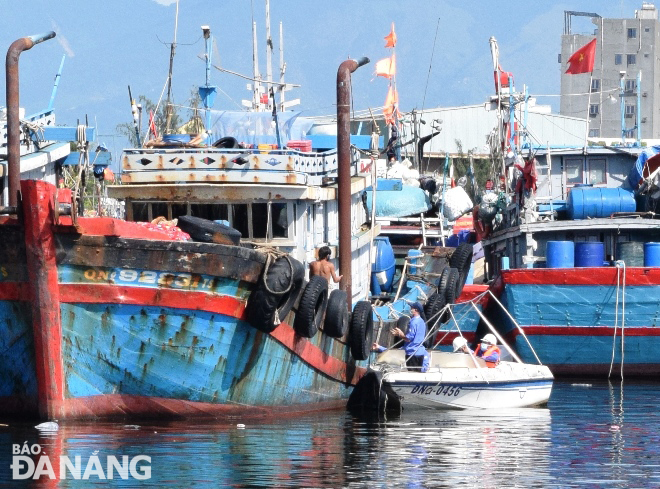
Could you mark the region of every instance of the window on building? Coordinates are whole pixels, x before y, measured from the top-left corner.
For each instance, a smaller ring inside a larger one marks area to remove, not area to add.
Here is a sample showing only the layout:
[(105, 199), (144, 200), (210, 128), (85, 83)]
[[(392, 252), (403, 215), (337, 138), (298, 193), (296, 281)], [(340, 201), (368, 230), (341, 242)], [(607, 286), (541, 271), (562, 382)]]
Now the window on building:
[(636, 55), (634, 54), (628, 54), (627, 57), (627, 65), (635, 65), (636, 63)]
[(596, 129), (589, 129), (588, 137), (590, 137), (595, 138), (600, 137), (600, 131), (597, 127)]
[(621, 65), (622, 63), (622, 54), (615, 54), (615, 58), (614, 63), (616, 65)]
[(625, 105), (625, 116), (626, 118), (630, 118), (634, 117), (636, 111), (635, 110), (635, 105), (631, 105)]
[(634, 79), (630, 79), (625, 81), (625, 91), (628, 92), (634, 92), (636, 89), (636, 80)]
[(583, 163), (582, 159), (573, 158), (569, 158), (565, 160), (565, 169), (566, 183), (570, 185), (579, 184), (583, 183)]
[(590, 104), (589, 111), (590, 116), (592, 116), (593, 117), (598, 115), (599, 111), (599, 105), (597, 104)]
[(602, 158), (595, 158), (588, 161), (589, 170), (588, 177), (588, 183), (595, 185), (603, 185), (607, 183), (606, 168), (606, 160)]
[(650, 32), (650, 28), (649, 27), (645, 27), (644, 32)]
[(561, 54), (558, 54), (558, 63), (561, 64)]
[(599, 92), (600, 90), (600, 79), (592, 79), (591, 86), (591, 92)]
[(627, 31), (627, 35), (628, 39), (635, 39), (637, 36), (637, 29), (635, 28), (628, 28)]

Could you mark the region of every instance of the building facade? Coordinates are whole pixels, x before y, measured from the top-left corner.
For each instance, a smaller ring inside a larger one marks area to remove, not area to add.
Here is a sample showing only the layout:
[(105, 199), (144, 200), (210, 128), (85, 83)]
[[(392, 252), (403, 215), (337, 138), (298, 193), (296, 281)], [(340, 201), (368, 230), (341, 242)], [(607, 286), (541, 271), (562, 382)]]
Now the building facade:
[[(567, 116), (588, 119), (590, 138), (621, 138), (629, 142), (636, 140), (660, 138), (660, 70), (660, 26), (657, 9), (653, 4), (643, 3), (642, 8), (635, 11), (635, 17), (626, 19), (611, 19), (603, 18), (594, 13), (576, 12), (565, 12), (565, 24), (559, 59), (561, 66), (561, 91), (560, 114)], [(594, 39), (597, 40), (593, 73), (586, 73), (574, 75), (565, 73), (570, 55)], [(571, 20), (572, 16), (589, 16), (595, 26), (595, 30), (588, 34), (571, 32)]]

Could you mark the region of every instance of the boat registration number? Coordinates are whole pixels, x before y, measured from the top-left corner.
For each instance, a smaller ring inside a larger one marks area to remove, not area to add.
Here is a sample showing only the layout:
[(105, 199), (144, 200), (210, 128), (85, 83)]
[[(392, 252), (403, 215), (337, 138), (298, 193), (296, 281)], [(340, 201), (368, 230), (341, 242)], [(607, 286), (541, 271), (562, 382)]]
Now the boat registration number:
[(461, 386), (446, 385), (442, 385), (434, 386), (416, 385), (411, 389), (411, 394), (425, 395), (429, 395), (436, 394), (434, 395), (453, 396), (458, 396), (461, 390)]

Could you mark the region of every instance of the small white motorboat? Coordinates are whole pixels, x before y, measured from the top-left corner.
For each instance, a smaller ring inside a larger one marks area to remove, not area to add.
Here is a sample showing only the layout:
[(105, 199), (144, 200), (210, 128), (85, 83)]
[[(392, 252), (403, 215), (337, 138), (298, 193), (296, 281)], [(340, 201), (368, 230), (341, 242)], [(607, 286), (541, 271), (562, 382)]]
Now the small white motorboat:
[[(429, 358), (428, 369), (422, 372), (420, 367), (407, 367), (405, 350), (389, 349), (379, 354), (367, 373), (356, 387), (349, 401), (349, 409), (396, 410), (417, 408), (436, 409), (480, 409), (533, 407), (548, 404), (554, 378), (549, 368), (541, 364), (540, 359), (538, 365), (523, 363), (473, 302), (472, 305), (492, 333), (486, 336), (492, 337), (491, 344), (497, 343), (503, 347), (499, 362), (495, 365), (486, 362), (466, 349), (459, 351), (468, 342), (462, 337), (458, 323), (452, 312), (453, 305), (447, 305), (438, 315), (447, 310), (460, 336), (454, 338), (454, 353), (432, 349), (428, 350)], [(434, 338), (440, 327), (436, 323), (425, 338)], [(526, 339), (525, 332), (519, 329), (521, 335)], [(494, 300), (508, 313), (493, 295)], [(429, 318), (432, 325), (434, 318)]]
[(430, 366), (427, 372), (407, 370), (405, 363), (405, 352), (401, 350), (388, 350), (377, 356), (377, 363), (371, 366), (373, 370), (382, 373), (382, 390), (390, 398), (387, 402), (398, 401), (403, 409), (422, 408), (445, 409), (471, 409), (532, 407), (547, 404), (551, 393), (553, 376), (547, 366), (527, 364), (510, 361), (502, 361), (495, 367), (489, 368), (482, 359), (469, 354), (434, 351), (430, 352)]

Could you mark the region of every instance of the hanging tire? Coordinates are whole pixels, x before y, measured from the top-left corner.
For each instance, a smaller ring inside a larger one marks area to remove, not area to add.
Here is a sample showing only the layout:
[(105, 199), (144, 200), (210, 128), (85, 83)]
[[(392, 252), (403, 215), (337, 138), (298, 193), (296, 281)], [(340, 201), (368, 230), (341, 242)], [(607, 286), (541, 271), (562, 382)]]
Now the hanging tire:
[(286, 317), (300, 294), (304, 280), (305, 271), (303, 265), (298, 261), (290, 257), (280, 257), (273, 262), (267, 270), (265, 270), (256, 288), (249, 296), (246, 308), (246, 317), (248, 322), (257, 329), (266, 333), (273, 331)]
[(425, 313), (428, 320), (427, 325), (429, 329), (435, 325), (439, 320), (445, 322), (441, 320), (444, 319), (436, 314), (446, 305), (446, 299), (445, 294), (437, 293), (432, 294), (425, 305)]
[(450, 269), (451, 268), (448, 267), (444, 268), (438, 281), (438, 291), (440, 294), (440, 291), (445, 291), (447, 287), (447, 283), (449, 279)]
[(462, 286), (460, 283), (460, 275), (457, 269), (451, 267), (449, 272), (445, 290), (445, 298), (447, 304), (454, 304), (459, 295), (462, 290)]
[(366, 360), (369, 356), (373, 339), (373, 311), (370, 301), (359, 301), (354, 307), (350, 323), (349, 338), (350, 349), (352, 355), (355, 360)]
[(449, 260), (449, 267), (455, 268), (459, 271), (462, 287), (466, 282), (470, 267), (472, 263), (473, 251), (473, 246), (468, 243), (461, 243), (452, 254)]
[(323, 329), (326, 335), (335, 338), (340, 338), (346, 335), (349, 325), (350, 317), (347, 306), (347, 295), (346, 291), (336, 289), (330, 293), (328, 301)]
[(328, 302), (328, 281), (323, 277), (315, 275), (310, 278), (303, 292), (299, 303), (294, 322), (294, 329), (299, 336), (311, 338), (316, 334), (321, 324)]

